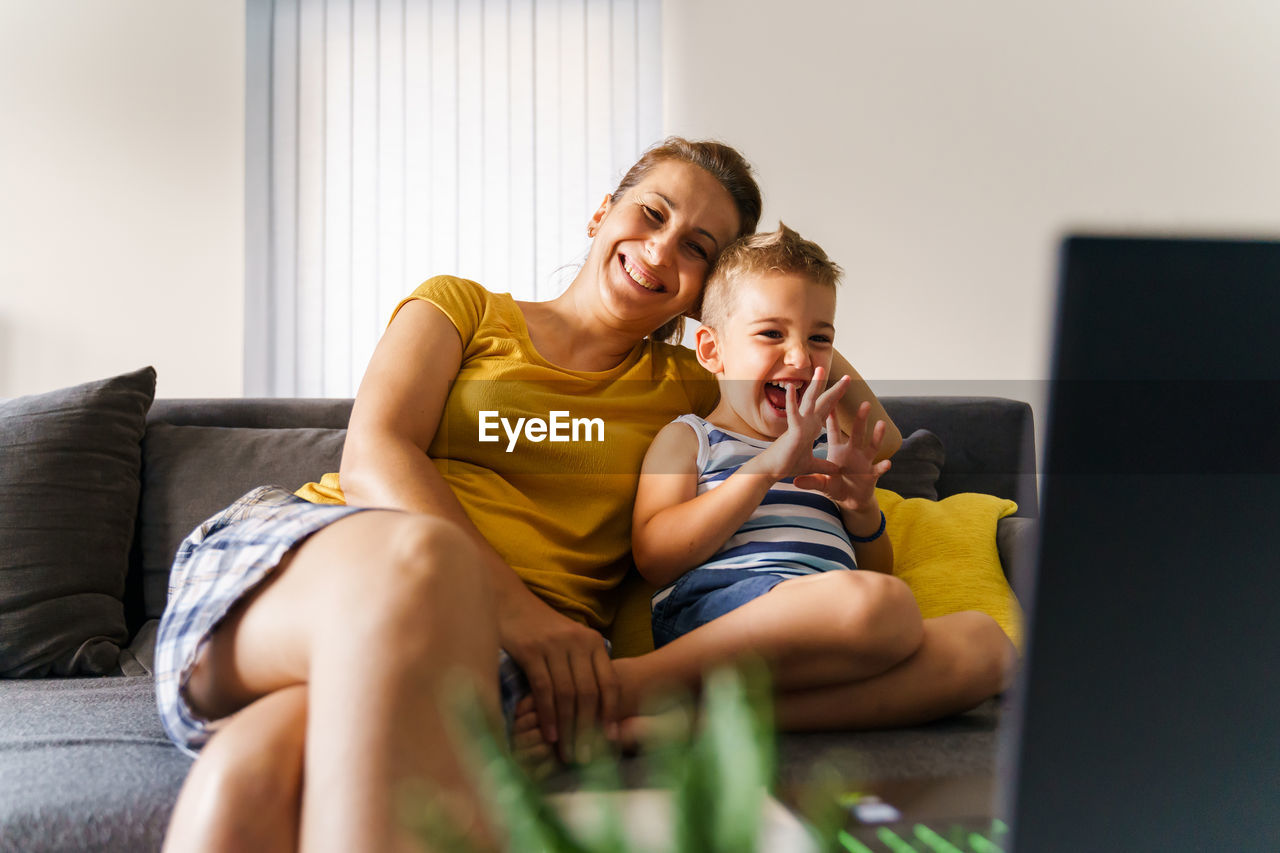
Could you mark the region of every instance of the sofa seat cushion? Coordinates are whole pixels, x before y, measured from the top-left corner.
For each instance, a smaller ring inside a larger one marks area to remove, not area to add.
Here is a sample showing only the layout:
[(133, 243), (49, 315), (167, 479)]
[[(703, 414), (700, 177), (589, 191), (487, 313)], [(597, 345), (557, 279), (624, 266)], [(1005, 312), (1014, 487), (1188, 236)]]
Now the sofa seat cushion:
[(0, 850), (45, 851), (136, 851), (159, 850), (172, 807), (192, 762), (164, 736), (155, 707), (153, 681), (148, 677), (0, 680)]
[(0, 402), (0, 678), (107, 674), (116, 667), (120, 649), (128, 638), (123, 599), (139, 496), (140, 446), (157, 376), (149, 366), (133, 373), (52, 392)]
[(835, 775), (856, 791), (859, 782), (995, 777), (1000, 723), (1011, 700), (1007, 694), (986, 701), (967, 712), (923, 725), (858, 732), (828, 732), (782, 733), (778, 734), (778, 783), (783, 788), (819, 787), (824, 775)]

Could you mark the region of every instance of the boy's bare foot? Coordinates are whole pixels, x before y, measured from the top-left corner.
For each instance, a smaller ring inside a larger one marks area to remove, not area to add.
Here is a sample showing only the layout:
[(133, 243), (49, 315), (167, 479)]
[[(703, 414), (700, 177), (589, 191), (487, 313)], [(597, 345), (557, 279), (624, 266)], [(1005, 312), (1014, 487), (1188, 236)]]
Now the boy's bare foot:
[(539, 725), (532, 696), (527, 696), (516, 705), (511, 735), (511, 749), (513, 758), (534, 780), (541, 780), (550, 775), (558, 765), (555, 748), (544, 740)]
[(646, 671), (646, 661), (642, 658), (615, 658), (614, 665), (621, 686), (620, 707), (622, 718), (619, 723), (618, 744), (625, 754), (634, 754), (646, 749), (681, 741), (688, 737), (696, 721), (692, 698), (685, 689), (674, 685), (665, 685), (655, 682), (651, 672)]
[(648, 749), (686, 740), (695, 724), (695, 716), (692, 708), (686, 704), (677, 704), (632, 716), (620, 722), (618, 743), (625, 754), (635, 754)]
[[(611, 738), (596, 737), (593, 751), (610, 750), (630, 755), (650, 748), (681, 741), (688, 737), (696, 721), (692, 701), (686, 697), (682, 699), (682, 691), (674, 691), (666, 700), (641, 702), (639, 686), (645, 682), (639, 659), (623, 659), (613, 661), (621, 684), (619, 709), (623, 715), (617, 726), (616, 736)], [(544, 779), (562, 765), (556, 746), (545, 741), (539, 728), (533, 696), (525, 696), (515, 707), (511, 738), (512, 756), (534, 780)]]
[[(692, 712), (685, 706), (674, 705), (642, 714), (633, 715), (619, 722), (617, 738), (611, 744), (613, 750), (626, 754), (634, 754), (648, 747), (663, 744), (685, 737), (692, 723)], [(561, 766), (556, 748), (543, 739), (532, 698), (527, 697), (516, 706), (511, 736), (511, 752), (518, 764), (536, 780), (542, 779)], [(610, 749), (610, 742), (605, 742), (602, 748)]]

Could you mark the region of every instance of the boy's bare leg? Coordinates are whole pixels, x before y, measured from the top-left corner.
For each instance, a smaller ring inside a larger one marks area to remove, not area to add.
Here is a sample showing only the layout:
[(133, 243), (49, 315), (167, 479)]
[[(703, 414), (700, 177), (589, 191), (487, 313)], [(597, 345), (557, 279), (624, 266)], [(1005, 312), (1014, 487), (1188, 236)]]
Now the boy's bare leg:
[[(1008, 688), (1017, 667), (1017, 651), (996, 623), (988, 615), (972, 610), (924, 620), (924, 639), (916, 651), (905, 660), (882, 674), (843, 684), (775, 691), (775, 724), (781, 731), (859, 730), (921, 724), (966, 711)], [(614, 662), (627, 698), (647, 695), (639, 657)], [(646, 740), (649, 733), (663, 729), (660, 721), (634, 715), (622, 724), (622, 741), (633, 746)]]
[(775, 698), (775, 722), (782, 731), (859, 730), (921, 724), (969, 710), (1010, 687), (1017, 664), (1017, 652), (1008, 638), (989, 615), (968, 610), (924, 621), (924, 640), (914, 654), (885, 673), (858, 682), (810, 689), (782, 691)]
[[(900, 618), (910, 627), (913, 613), (919, 641), (905, 657), (877, 670), (876, 660), (892, 660), (893, 652), (850, 654), (846, 648), (833, 655), (822, 643), (841, 640), (812, 627), (830, 604), (830, 587), (789, 582), (654, 652), (613, 661), (622, 687), (620, 710), (625, 718), (620, 741), (631, 747), (662, 726), (638, 715), (647, 697), (674, 688), (697, 689), (706, 670), (753, 653), (773, 663), (775, 691), (775, 722), (784, 731), (864, 729), (920, 724), (970, 709), (1008, 688), (1017, 665), (1017, 651), (994, 620), (982, 612), (966, 611), (919, 622), (919, 613), (912, 599), (909, 609), (897, 600), (894, 584), (885, 584), (886, 600), (879, 603), (883, 621)], [(545, 760), (551, 749), (541, 742), (530, 702), (516, 721), (515, 745), (534, 762)], [(757, 619), (784, 633), (784, 656), (768, 652), (769, 634), (761, 634)], [(810, 643), (819, 653), (806, 662), (794, 641)], [(774, 598), (780, 592), (803, 590), (804, 596)], [(822, 590), (822, 601), (815, 605), (808, 592)], [(893, 606), (907, 611), (893, 616)]]
[(920, 612), (907, 586), (895, 577), (871, 572), (830, 572), (782, 581), (768, 593), (749, 602), (646, 655), (614, 662), (624, 682), (623, 711), (635, 714), (628, 685), (696, 689), (707, 669), (752, 657), (770, 664), (777, 690), (856, 682), (884, 672), (911, 655), (922, 641)]
[[(615, 660), (615, 671), (621, 680), (620, 717), (629, 718), (641, 712), (642, 695), (678, 689), (697, 690), (707, 669), (751, 657), (770, 663), (777, 689), (850, 683), (884, 672), (911, 654), (919, 644), (922, 630), (919, 610), (906, 584), (894, 577), (872, 572), (830, 572), (785, 580), (767, 593), (654, 651), (641, 657)], [(517, 708), (513, 741), (518, 757), (531, 766), (541, 759), (539, 739), (529, 731), (537, 722), (525, 712), (532, 704), (527, 701)], [(624, 726), (623, 741), (628, 745), (646, 727), (634, 719)]]
[[(485, 576), (474, 569), (470, 540), (445, 522), (401, 513), (367, 512), (345, 518), (313, 535), (215, 632), (192, 675), (187, 691), (195, 708), (217, 717), (300, 683), (307, 691), (307, 720), (299, 842), (303, 849), (366, 850), (417, 849), (398, 828), (397, 795), (405, 784), (424, 781), (450, 800), (454, 817), (464, 823), (481, 813), (438, 700), (457, 678), (468, 679), (490, 710), (496, 709), (497, 628)], [(175, 832), (182, 832), (181, 813), (175, 812)]]
[[(973, 611), (922, 621), (906, 586), (896, 579), (870, 573), (831, 573), (783, 582), (770, 592), (647, 655), (614, 661), (622, 687), (622, 714), (639, 714), (643, 695), (665, 688), (697, 689), (707, 669), (752, 655), (768, 662), (774, 675), (778, 725), (787, 730), (866, 728), (919, 723), (966, 710), (1006, 688), (1016, 663), (1016, 651), (991, 617)], [(822, 579), (841, 578), (843, 584), (859, 576), (870, 583), (861, 596), (865, 609), (856, 606), (855, 590), (840, 590)]]

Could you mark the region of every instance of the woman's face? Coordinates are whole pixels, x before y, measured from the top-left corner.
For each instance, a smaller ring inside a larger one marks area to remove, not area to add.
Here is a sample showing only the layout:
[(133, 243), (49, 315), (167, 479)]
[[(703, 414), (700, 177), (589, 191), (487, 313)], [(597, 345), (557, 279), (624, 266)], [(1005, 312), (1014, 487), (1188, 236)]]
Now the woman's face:
[(730, 193), (705, 170), (681, 161), (665, 160), (652, 167), (645, 177), (614, 203), (607, 198), (591, 219), (595, 237), (585, 267), (593, 272), (604, 309), (619, 323), (646, 335), (670, 319), (688, 312), (696, 304), (704, 283), (720, 251), (738, 235), (739, 215)]

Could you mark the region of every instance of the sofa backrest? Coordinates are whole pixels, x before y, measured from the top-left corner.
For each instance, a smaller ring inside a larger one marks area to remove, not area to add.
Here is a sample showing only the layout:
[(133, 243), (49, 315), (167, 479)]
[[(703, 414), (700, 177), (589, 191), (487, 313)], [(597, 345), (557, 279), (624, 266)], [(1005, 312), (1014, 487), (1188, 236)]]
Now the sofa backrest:
[[(152, 405), (143, 444), (140, 506), (125, 600), (131, 631), (163, 612), (170, 564), (181, 540), (203, 521), (252, 488), (272, 482), (293, 489), (338, 469), (352, 404), (350, 399), (159, 399)], [(936, 487), (940, 498), (966, 491), (984, 492), (1017, 500), (1022, 517), (1038, 515), (1031, 408), (1026, 403), (996, 398), (964, 397), (885, 397), (882, 401), (905, 437), (921, 427), (939, 436), (947, 458)]]
[(886, 410), (905, 437), (922, 427), (938, 435), (945, 452), (945, 462), (937, 486), (939, 498), (965, 492), (987, 493), (1014, 500), (1019, 506), (1017, 516), (1038, 518), (1038, 493), (1033, 411), (1026, 402), (992, 397), (901, 396), (880, 398)]
[(167, 593), (169, 569), (179, 544), (194, 528), (252, 488), (273, 483), (293, 489), (338, 469), (352, 401), (323, 399), (156, 400), (149, 413), (142, 448), (140, 504), (125, 594), (126, 616), (131, 630), (162, 614)]

